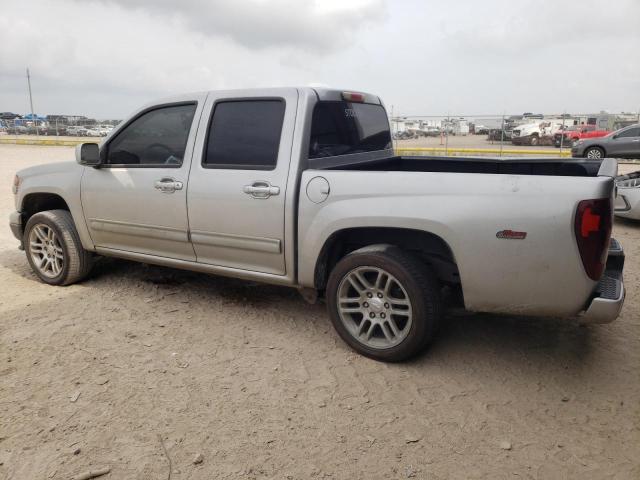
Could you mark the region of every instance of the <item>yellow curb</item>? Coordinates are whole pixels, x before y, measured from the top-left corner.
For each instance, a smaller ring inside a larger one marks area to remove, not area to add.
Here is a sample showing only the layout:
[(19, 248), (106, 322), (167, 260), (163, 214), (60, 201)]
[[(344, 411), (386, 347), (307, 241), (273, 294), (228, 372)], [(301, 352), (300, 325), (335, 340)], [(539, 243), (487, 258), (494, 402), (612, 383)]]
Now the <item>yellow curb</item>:
[(456, 154), (460, 153), (469, 154), (498, 154), (502, 153), (502, 155), (544, 155), (560, 157), (571, 157), (571, 152), (567, 150), (560, 151), (558, 150), (536, 150), (514, 149), (502, 149), (502, 150), (493, 148), (489, 149), (475, 148), (454, 148), (432, 147), (417, 147), (413, 148), (407, 147), (396, 148), (397, 154), (406, 154), (411, 152), (447, 154)]

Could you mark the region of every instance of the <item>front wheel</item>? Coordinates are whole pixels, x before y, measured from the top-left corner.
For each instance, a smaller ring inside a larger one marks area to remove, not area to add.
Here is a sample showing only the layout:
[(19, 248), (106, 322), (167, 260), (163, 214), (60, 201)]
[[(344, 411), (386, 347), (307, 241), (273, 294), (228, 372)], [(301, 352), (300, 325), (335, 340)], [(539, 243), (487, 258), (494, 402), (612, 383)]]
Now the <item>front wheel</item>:
[(585, 151), (584, 155), (586, 158), (597, 159), (601, 159), (605, 156), (604, 152), (601, 148), (597, 147), (590, 147)]
[(42, 281), (51, 285), (67, 285), (82, 280), (90, 271), (92, 264), (91, 253), (83, 248), (71, 214), (65, 210), (52, 210), (36, 213), (30, 218), (25, 227), (23, 241), (28, 261), (33, 270)]
[(351, 253), (340, 260), (331, 273), (327, 286), (326, 296), (331, 320), (340, 337), (355, 350), (368, 357), (382, 361), (395, 362), (407, 359), (422, 351), (435, 335), (442, 313), (440, 287), (435, 275), (413, 256), (393, 246), (379, 245), (364, 248)]

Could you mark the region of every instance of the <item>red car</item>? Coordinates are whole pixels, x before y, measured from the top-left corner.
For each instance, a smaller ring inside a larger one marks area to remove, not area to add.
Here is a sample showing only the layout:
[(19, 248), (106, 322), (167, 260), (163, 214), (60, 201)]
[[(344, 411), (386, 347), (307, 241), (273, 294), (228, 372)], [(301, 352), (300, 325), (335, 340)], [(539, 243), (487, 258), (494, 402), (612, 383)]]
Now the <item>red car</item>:
[[(612, 132), (608, 130), (598, 130), (595, 125), (574, 125), (568, 127), (563, 131), (555, 133), (554, 138), (554, 145), (559, 148), (561, 146), (571, 147), (574, 142), (580, 139), (603, 137)], [(565, 139), (562, 139), (563, 135)]]

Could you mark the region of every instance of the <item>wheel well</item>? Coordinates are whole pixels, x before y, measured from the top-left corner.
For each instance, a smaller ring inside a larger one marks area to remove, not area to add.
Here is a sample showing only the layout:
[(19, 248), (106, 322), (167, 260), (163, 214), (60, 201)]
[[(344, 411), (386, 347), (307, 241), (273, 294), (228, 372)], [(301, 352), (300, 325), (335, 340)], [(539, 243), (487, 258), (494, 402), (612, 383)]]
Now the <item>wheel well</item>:
[(419, 230), (399, 228), (377, 227), (362, 227), (342, 230), (331, 235), (324, 244), (316, 263), (314, 282), (317, 289), (324, 290), (330, 273), (339, 260), (351, 252), (363, 247), (376, 244), (387, 244), (394, 245), (415, 255), (425, 264), (430, 266), (434, 270), (440, 281), (447, 284), (459, 284), (460, 280), (457, 266), (452, 251), (446, 242), (440, 237), (432, 233)]
[(584, 152), (586, 153), (588, 150), (595, 148), (599, 149), (603, 152), (603, 156), (606, 156), (606, 150), (603, 146), (599, 145), (595, 144), (597, 145), (591, 145), (585, 148)]
[(49, 210), (60, 209), (70, 211), (69, 207), (63, 198), (56, 194), (48, 193), (32, 193), (34, 194), (29, 194), (23, 199), (21, 211), (22, 215), (23, 225), (25, 225), (29, 218), (36, 213)]

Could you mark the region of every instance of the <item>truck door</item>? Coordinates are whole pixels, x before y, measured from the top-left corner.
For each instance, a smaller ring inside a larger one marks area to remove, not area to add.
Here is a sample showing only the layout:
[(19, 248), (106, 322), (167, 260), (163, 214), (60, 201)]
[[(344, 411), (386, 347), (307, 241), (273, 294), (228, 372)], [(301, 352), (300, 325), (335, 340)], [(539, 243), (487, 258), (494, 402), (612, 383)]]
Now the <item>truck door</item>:
[(298, 97), (297, 89), (279, 90), (277, 96), (243, 95), (231, 91), (227, 96), (223, 92), (211, 93), (206, 103), (190, 176), (187, 196), (191, 238), (198, 262), (214, 265), (279, 275), (285, 275), (285, 199)]
[(613, 156), (611, 157), (619, 156), (628, 158), (633, 157), (640, 157), (640, 127), (634, 126), (621, 131), (612, 139), (607, 146), (607, 156)]
[(103, 163), (99, 168), (84, 168), (81, 186), (82, 206), (93, 242), (100, 248), (131, 252), (195, 261), (195, 253), (188, 238), (187, 197), (187, 183), (199, 117), (204, 105), (206, 94), (175, 103), (165, 104), (141, 111), (101, 147), (101, 156)]

